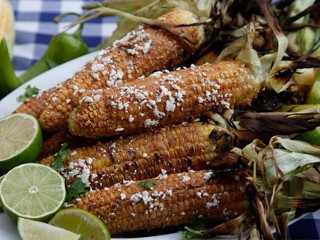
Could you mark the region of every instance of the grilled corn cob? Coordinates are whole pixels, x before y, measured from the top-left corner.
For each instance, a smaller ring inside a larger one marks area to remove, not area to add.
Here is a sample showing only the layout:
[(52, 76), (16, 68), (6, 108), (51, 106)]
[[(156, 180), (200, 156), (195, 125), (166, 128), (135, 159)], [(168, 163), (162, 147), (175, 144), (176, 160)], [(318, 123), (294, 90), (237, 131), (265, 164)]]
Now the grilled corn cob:
[(8, 45), (8, 48), (10, 55), (11, 53), (14, 42), (15, 35), (14, 20), (14, 15), (13, 10), (8, 0), (0, 0), (0, 43), (3, 38), (5, 38)]
[[(65, 177), (67, 184), (71, 184), (76, 178), (81, 178), (84, 183), (91, 189), (100, 189), (111, 186), (124, 180), (136, 180), (154, 177), (164, 171), (169, 173), (186, 171), (188, 169), (201, 169), (205, 168), (207, 163), (217, 157), (219, 153), (228, 150), (232, 147), (232, 143), (233, 137), (224, 129), (213, 124), (196, 122), (191, 124), (164, 128), (156, 132), (152, 131), (137, 135), (119, 139), (105, 143), (101, 143), (91, 146), (75, 149), (63, 162), (69, 167), (60, 169), (61, 174)], [(48, 165), (53, 161), (54, 155), (41, 161), (41, 163)], [(235, 164), (231, 162), (225, 165), (229, 165)]]
[(56, 133), (55, 133), (43, 142), (41, 154), (40, 153), (39, 159), (42, 159), (58, 152), (63, 144), (67, 144), (67, 147), (73, 149), (91, 145), (96, 143), (96, 140), (94, 139), (85, 138), (81, 137), (76, 137), (71, 135), (66, 131), (61, 131)]
[(148, 128), (167, 126), (180, 123), (189, 119), (193, 119), (212, 110), (217, 110), (225, 108), (232, 108), (242, 106), (248, 106), (257, 95), (261, 87), (261, 83), (253, 77), (250, 70), (243, 63), (236, 61), (224, 61), (216, 63), (207, 64), (187, 69), (183, 69), (165, 73), (156, 72), (146, 78), (136, 82), (129, 83), (124, 86), (120, 86), (87, 95), (77, 109), (70, 115), (69, 124), (70, 133), (74, 135), (96, 138), (135, 133), (143, 131)]
[(26, 113), (32, 115), (36, 118), (38, 119), (48, 100), (51, 92), (53, 91), (53, 88), (46, 91), (43, 91), (39, 97), (33, 97), (26, 101), (22, 104), (16, 109), (15, 109), (14, 113), (18, 113), (21, 112)]
[[(205, 40), (204, 26), (196, 26), (173, 28), (178, 34), (185, 37), (194, 44), (193, 46), (186, 50), (185, 45), (181, 39), (172, 33), (166, 30), (146, 25), (142, 25), (135, 30), (131, 32), (121, 40), (114, 43), (113, 46), (99, 52), (96, 58), (88, 63), (72, 77), (61, 85), (52, 90), (50, 96), (46, 99), (44, 108), (39, 118), (41, 124), (44, 129), (50, 132), (62, 129), (66, 125), (66, 121), (71, 111), (78, 105), (82, 98), (83, 93), (89, 89), (99, 89), (134, 80), (140, 76), (148, 75), (155, 71), (166, 69), (171, 69), (182, 64)], [(172, 25), (187, 24), (198, 22), (197, 16), (189, 11), (176, 8), (158, 18), (159, 22)]]
[[(73, 203), (70, 207), (81, 208), (93, 213), (105, 222), (111, 234), (112, 235), (129, 232), (154, 229), (191, 223), (192, 219), (196, 217), (202, 217), (207, 221), (223, 222), (236, 217), (249, 210), (249, 203), (248, 198), (245, 192), (245, 178), (240, 173), (215, 179), (214, 174), (209, 171), (204, 170), (200, 171), (190, 171), (186, 173), (182, 173), (166, 175), (160, 175), (156, 178), (151, 179), (141, 182), (126, 182), (121, 184), (117, 184), (108, 189), (98, 190), (82, 197)], [(152, 188), (141, 187), (147, 182), (151, 183)]]

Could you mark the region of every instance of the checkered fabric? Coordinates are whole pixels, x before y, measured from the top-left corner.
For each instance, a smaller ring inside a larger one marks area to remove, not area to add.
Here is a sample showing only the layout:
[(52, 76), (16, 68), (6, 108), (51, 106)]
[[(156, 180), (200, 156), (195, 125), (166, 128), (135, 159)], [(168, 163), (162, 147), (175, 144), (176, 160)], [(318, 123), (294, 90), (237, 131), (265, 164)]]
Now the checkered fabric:
[[(16, 38), (13, 55), (14, 67), (18, 75), (30, 67), (36, 60), (40, 58), (46, 49), (51, 37), (55, 34), (62, 31), (66, 25), (74, 20), (72, 17), (63, 19), (61, 23), (57, 24), (53, 23), (53, 19), (61, 13), (72, 12), (82, 13), (81, 5), (92, 2), (89, 0), (9, 0), (14, 9), (16, 20), (15, 28), (16, 30)], [(320, 239), (320, 211), (308, 214), (290, 226), (288, 233), (288, 239), (298, 240), (307, 239)], [(102, 19), (95, 19), (88, 22), (84, 25), (83, 35), (85, 40), (90, 48), (93, 48), (109, 37), (116, 26), (116, 18), (104, 18)]]
[[(68, 16), (62, 19), (61, 23), (57, 24), (53, 23), (53, 19), (60, 14), (70, 12), (83, 13), (82, 6), (91, 2), (90, 0), (9, 0), (14, 10), (16, 22), (15, 24), (16, 34), (15, 44), (13, 54), (13, 62), (15, 70), (18, 75), (27, 69), (37, 60), (42, 56), (45, 51), (52, 36), (64, 30), (68, 24), (75, 20), (75, 16)], [(91, 20), (85, 23), (83, 31), (83, 36), (90, 49), (95, 47), (109, 37), (116, 26), (116, 20), (115, 16), (110, 18), (102, 18)]]
[(319, 240), (320, 238), (320, 210), (319, 210), (312, 213), (308, 213), (303, 217), (289, 226), (287, 239), (298, 240)]

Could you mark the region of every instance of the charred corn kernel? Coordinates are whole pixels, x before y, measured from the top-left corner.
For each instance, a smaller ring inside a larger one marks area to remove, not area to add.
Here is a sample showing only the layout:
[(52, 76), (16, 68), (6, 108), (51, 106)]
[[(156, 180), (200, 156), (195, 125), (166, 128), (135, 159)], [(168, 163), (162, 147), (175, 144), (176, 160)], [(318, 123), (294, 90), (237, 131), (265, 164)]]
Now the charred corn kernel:
[[(213, 124), (196, 122), (188, 125), (180, 125), (168, 128), (164, 128), (155, 132), (151, 131), (142, 134), (119, 139), (105, 143), (100, 143), (95, 145), (73, 150), (69, 156), (64, 161), (68, 168), (59, 170), (65, 178), (67, 184), (71, 184), (76, 178), (81, 178), (86, 185), (92, 189), (101, 189), (126, 180), (136, 180), (154, 177), (164, 171), (169, 173), (186, 171), (188, 169), (202, 169), (221, 152), (228, 150), (232, 147), (232, 136), (222, 128)], [(50, 164), (53, 160), (53, 155), (40, 162), (44, 164)]]
[[(166, 69), (171, 69), (182, 64), (193, 52), (201, 46), (205, 39), (204, 26), (177, 27), (173, 30), (190, 40), (193, 44), (193, 48), (186, 49), (182, 40), (172, 33), (166, 30), (156, 27), (142, 25), (135, 30), (131, 32), (121, 40), (117, 41), (110, 47), (105, 50), (100, 51), (96, 57), (88, 63), (72, 77), (59, 86), (54, 89), (47, 100), (39, 119), (42, 126), (46, 131), (50, 132), (62, 129), (66, 126), (66, 121), (71, 111), (80, 104), (83, 100), (83, 93), (89, 89), (96, 90), (97, 98), (100, 91), (99, 89), (109, 87), (133, 80), (141, 76), (148, 75), (155, 71)], [(174, 9), (157, 19), (161, 22), (174, 25), (187, 24), (198, 22), (197, 17), (189, 11), (180, 9)], [(91, 101), (89, 98), (83, 101)]]
[(14, 21), (15, 23), (14, 15), (12, 7), (8, 1), (9, 0), (0, 0), (0, 43), (3, 38), (5, 38), (8, 46), (9, 53), (11, 54), (12, 49), (14, 44), (15, 32)]
[(22, 104), (16, 109), (15, 109), (14, 113), (22, 112), (25, 113), (32, 115), (36, 118), (38, 119), (49, 97), (51, 89), (43, 92), (42, 93), (39, 97), (33, 97), (29, 99)]
[(116, 184), (108, 189), (98, 190), (82, 197), (69, 206), (84, 209), (94, 214), (104, 221), (112, 235), (130, 232), (175, 226), (191, 223), (194, 218), (201, 217), (208, 221), (223, 222), (236, 217), (247, 211), (250, 208), (248, 198), (245, 192), (245, 180), (242, 174), (229, 175), (225, 177), (215, 178), (213, 172), (202, 170), (204, 171), (190, 171), (186, 173), (182, 173), (165, 175), (160, 175), (156, 178), (145, 180), (143, 182), (151, 182), (151, 188), (141, 187), (143, 183), (139, 182), (125, 182), (121, 184)]
[(88, 93), (87, 98), (93, 101), (83, 101), (79, 108), (70, 115), (69, 124), (70, 133), (74, 135), (96, 138), (142, 132), (149, 128), (156, 128), (180, 123), (184, 121), (196, 118), (212, 110), (219, 110), (225, 108), (232, 108), (242, 106), (248, 106), (260, 91), (261, 84), (253, 76), (250, 71), (243, 63), (236, 61), (224, 61), (222, 62), (206, 64), (200, 66), (163, 73), (157, 72), (142, 80), (135, 82), (129, 83), (124, 86), (119, 86), (106, 90), (102, 90), (100, 94), (94, 93)]
[(58, 152), (63, 144), (67, 144), (67, 148), (73, 149), (91, 145), (96, 143), (96, 140), (87, 138), (80, 137), (76, 137), (71, 135), (66, 131), (62, 131), (55, 133), (43, 142), (42, 149), (40, 156), (39, 157), (40, 160), (54, 154)]

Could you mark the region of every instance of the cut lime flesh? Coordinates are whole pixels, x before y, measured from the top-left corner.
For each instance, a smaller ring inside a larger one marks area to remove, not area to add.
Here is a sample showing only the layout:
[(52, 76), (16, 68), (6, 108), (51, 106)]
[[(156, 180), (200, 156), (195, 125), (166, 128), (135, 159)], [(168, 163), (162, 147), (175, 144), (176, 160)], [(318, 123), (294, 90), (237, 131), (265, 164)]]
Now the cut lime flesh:
[(8, 116), (0, 120), (0, 171), (7, 171), (18, 165), (29, 162), (33, 162), (37, 160), (37, 158), (41, 151), (43, 140), (41, 129), (39, 124), (37, 120), (32, 116), (27, 114), (21, 113), (17, 113)]
[(27, 163), (14, 168), (6, 174), (0, 186), (0, 195), (3, 209), (14, 219), (18, 217), (39, 220), (47, 220), (62, 207), (66, 196), (66, 192), (64, 179), (55, 171), (49, 167), (44, 165), (33, 163)]
[(77, 234), (74, 233), (69, 231), (52, 225), (37, 221), (22, 218), (18, 218), (18, 230), (20, 237), (24, 240), (77, 240), (81, 239), (81, 235)]
[(75, 233), (81, 234), (85, 239), (106, 240), (110, 239), (110, 234), (105, 224), (97, 217), (91, 213), (84, 210), (78, 209), (68, 208), (70, 209), (64, 209), (59, 211), (48, 223), (59, 227), (66, 229)]

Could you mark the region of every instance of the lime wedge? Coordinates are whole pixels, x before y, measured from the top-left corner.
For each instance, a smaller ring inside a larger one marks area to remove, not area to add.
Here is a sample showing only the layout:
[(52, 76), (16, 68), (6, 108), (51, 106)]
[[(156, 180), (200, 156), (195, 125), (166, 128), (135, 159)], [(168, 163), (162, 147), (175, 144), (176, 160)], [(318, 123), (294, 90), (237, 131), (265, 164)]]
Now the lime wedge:
[(37, 160), (37, 158), (40, 153), (43, 141), (41, 129), (39, 124), (37, 120), (31, 115), (23, 113), (17, 113), (8, 116), (0, 120), (0, 171), (7, 171), (23, 163), (33, 162)]
[(81, 209), (76, 209), (71, 208), (65, 209), (58, 211), (55, 216), (48, 223), (82, 235), (85, 239), (106, 240), (110, 239), (110, 234), (105, 224), (97, 217), (91, 213)]
[(61, 208), (65, 200), (66, 192), (64, 179), (55, 171), (51, 168), (47, 166), (35, 163), (26, 163), (28, 164), (23, 164), (14, 168), (7, 173), (3, 179), (0, 186), (0, 193), (3, 210), (14, 219), (21, 217), (30, 219), (46, 221)]
[(17, 226), (20, 237), (24, 240), (77, 240), (81, 239), (81, 235), (77, 234), (74, 233), (64, 229), (57, 227), (41, 222), (28, 219), (20, 218), (18, 220), (18, 226)]

